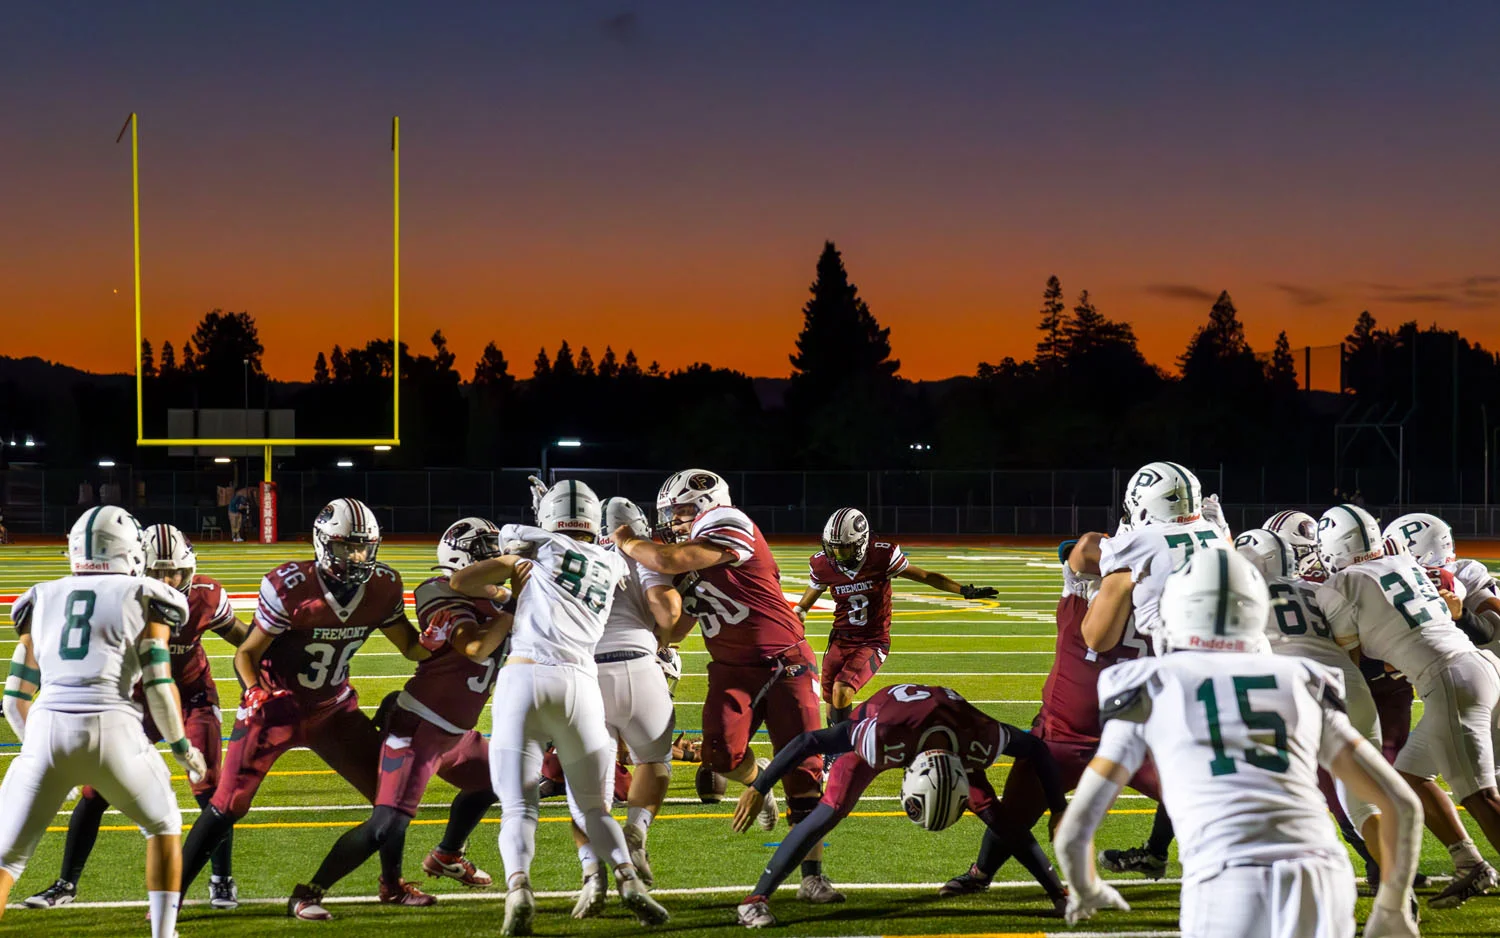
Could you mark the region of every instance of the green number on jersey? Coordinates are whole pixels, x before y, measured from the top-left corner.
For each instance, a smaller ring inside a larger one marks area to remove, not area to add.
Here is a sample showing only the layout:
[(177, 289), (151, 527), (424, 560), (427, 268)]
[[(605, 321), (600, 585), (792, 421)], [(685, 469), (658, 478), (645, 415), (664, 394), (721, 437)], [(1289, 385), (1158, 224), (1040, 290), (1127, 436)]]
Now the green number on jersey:
[[(1382, 576), (1378, 582), (1384, 592), (1389, 595), (1393, 606), (1403, 618), (1411, 629), (1419, 628), (1432, 620), (1431, 610), (1421, 607), (1415, 616), (1408, 610), (1407, 606), (1417, 600), (1419, 593), (1422, 600), (1437, 598), (1429, 583), (1425, 581), (1418, 585), (1415, 592), (1410, 584), (1398, 570)], [(1429, 597), (1427, 593), (1434, 593), (1433, 597)]]
[(96, 593), (91, 590), (74, 590), (69, 593), (65, 601), (66, 625), (61, 635), (59, 645), (59, 656), (64, 660), (82, 660), (88, 656), (91, 633), (91, 618), (95, 609)]
[[(1184, 533), (1165, 535), (1165, 541), (1174, 559), (1174, 569), (1180, 569), (1193, 555), (1195, 547), (1206, 547), (1212, 542), (1220, 540), (1219, 535), (1213, 531), (1197, 531), (1189, 533)], [(1193, 539), (1197, 540), (1196, 546)]]
[(1274, 583), (1269, 586), (1272, 606), (1280, 631), (1287, 636), (1300, 636), (1306, 634), (1308, 626), (1300, 606), (1294, 598), (1295, 590), (1290, 586), (1280, 583)]
[[(1276, 773), (1284, 773), (1289, 767), (1286, 722), (1279, 713), (1253, 710), (1247, 694), (1253, 689), (1277, 689), (1277, 679), (1271, 675), (1256, 676), (1237, 676), (1232, 679), (1240, 715), (1246, 727), (1251, 730), (1272, 731), (1274, 738), (1275, 753), (1271, 753), (1254, 746), (1243, 751), (1245, 761), (1257, 768)], [(1238, 772), (1233, 759), (1226, 753), (1222, 737), (1219, 708), (1212, 679), (1208, 678), (1199, 684), (1195, 698), (1204, 704), (1211, 743), (1215, 756), (1210, 762), (1211, 774), (1216, 777)]]
[(586, 606), (596, 614), (603, 611), (608, 595), (599, 583), (593, 582), (584, 587), (583, 579), (589, 575), (590, 565), (588, 559), (581, 553), (574, 551), (567, 551), (563, 559), (562, 570), (555, 576), (555, 581), (571, 594), (581, 599)]

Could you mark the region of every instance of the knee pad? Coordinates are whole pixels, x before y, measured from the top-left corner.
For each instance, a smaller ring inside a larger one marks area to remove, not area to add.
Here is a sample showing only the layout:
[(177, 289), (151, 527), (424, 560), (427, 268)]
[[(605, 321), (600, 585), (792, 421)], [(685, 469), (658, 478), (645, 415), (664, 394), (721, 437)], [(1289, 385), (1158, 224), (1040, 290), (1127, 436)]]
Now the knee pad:
[(817, 796), (807, 796), (788, 796), (787, 799), (789, 824), (795, 825), (809, 817), (822, 799)]
[(373, 837), (377, 844), (385, 843), (391, 836), (399, 833), (407, 827), (410, 822), (411, 818), (395, 808), (382, 805), (375, 808), (368, 823)]

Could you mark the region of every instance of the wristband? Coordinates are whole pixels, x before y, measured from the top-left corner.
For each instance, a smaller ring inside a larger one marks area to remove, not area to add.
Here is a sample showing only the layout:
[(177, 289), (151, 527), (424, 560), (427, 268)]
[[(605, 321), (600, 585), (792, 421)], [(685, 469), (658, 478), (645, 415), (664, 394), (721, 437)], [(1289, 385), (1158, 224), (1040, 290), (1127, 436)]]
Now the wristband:
[(178, 757), (183, 757), (187, 755), (192, 747), (190, 742), (185, 736), (171, 743), (170, 747), (173, 754)]

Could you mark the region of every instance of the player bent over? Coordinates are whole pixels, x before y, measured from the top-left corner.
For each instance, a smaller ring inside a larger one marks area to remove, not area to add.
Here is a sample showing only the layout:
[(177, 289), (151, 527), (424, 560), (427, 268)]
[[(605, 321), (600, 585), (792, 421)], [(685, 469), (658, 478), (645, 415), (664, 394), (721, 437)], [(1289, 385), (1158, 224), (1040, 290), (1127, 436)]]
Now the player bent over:
[(552, 739), (590, 840), (613, 867), (622, 903), (646, 925), (664, 924), (670, 916), (649, 894), (634, 866), (620, 825), (607, 813), (605, 787), (617, 751), (607, 731), (594, 654), (626, 565), (620, 556), (596, 544), (601, 522), (599, 498), (585, 485), (566, 479), (550, 489), (537, 506), (539, 527), (508, 525), (501, 530), (501, 543), (526, 542), (534, 554), (533, 560), (510, 554), (474, 563), (454, 573), (449, 584), (463, 595), (494, 598), (501, 582), (514, 582), (517, 604), (511, 635), (511, 650), (495, 687), (490, 755), (491, 781), (502, 802), (500, 848), (508, 882), (503, 935), (530, 935), (536, 906), (529, 879), (539, 813), (539, 784), (543, 742)]
[(309, 883), (296, 886), (288, 902), (288, 914), (305, 922), (331, 919), (321, 900), (328, 890), (378, 852), (381, 858), (380, 901), (407, 906), (428, 906), (438, 901), (401, 877), (407, 829), (434, 773), (457, 788), (443, 850), (433, 850), (422, 863), (429, 876), (448, 876), (467, 886), (489, 886), (491, 878), (462, 855), (464, 842), (495, 799), (489, 780), (488, 745), (474, 728), (494, 685), (511, 619), (496, 601), (468, 598), (447, 585), (452, 572), (501, 554), (498, 527), (483, 518), (464, 518), (447, 528), (438, 545), (438, 568), (447, 572), (421, 583), (414, 592), (422, 645), (431, 652), (402, 689), (383, 702), (377, 723), (385, 737), (382, 748), (369, 756), (380, 764), (372, 816), (339, 838)]
[[(711, 659), (707, 667), (708, 687), (703, 709), (703, 761), (711, 771), (748, 786), (768, 760), (756, 760), (749, 745), (753, 735), (764, 722), (774, 748), (781, 749), (801, 734), (821, 727), (816, 684), (817, 662), (800, 621), (782, 595), (779, 569), (761, 531), (743, 512), (732, 506), (727, 482), (712, 472), (693, 468), (672, 475), (658, 492), (658, 529), (665, 543), (657, 544), (622, 527), (613, 533), (620, 551), (660, 577), (645, 577), (648, 585), (676, 584), (689, 615), (668, 637), (669, 643), (683, 638), (696, 620)], [(797, 825), (813, 811), (822, 795), (822, 761), (811, 753), (782, 778), (790, 824)], [(820, 904), (845, 901), (823, 872), (821, 840), (804, 860), (798, 898)], [(767, 797), (759, 822), (762, 830), (774, 830), (778, 810), (773, 797)]]
[(902, 684), (880, 689), (856, 709), (851, 720), (826, 729), (803, 734), (782, 750), (739, 799), (733, 822), (736, 832), (746, 831), (772, 785), (810, 753), (837, 755), (826, 790), (816, 809), (783, 840), (750, 896), (737, 907), (740, 923), (750, 928), (775, 925), (768, 899), (805, 854), (851, 812), (870, 783), (883, 771), (904, 767), (903, 806), (911, 819), (930, 831), (942, 830), (957, 821), (967, 806), (990, 828), (1003, 826), (996, 810), (998, 800), (984, 771), (1002, 754), (1032, 758), (1044, 779), (1054, 819), (1060, 818), (1066, 806), (1055, 765), (1042, 742), (1024, 731), (989, 717), (953, 690), (938, 686)]
[(130, 688), (141, 679), (147, 709), (193, 782), (205, 774), (204, 758), (186, 737), (178, 693), (171, 676), (170, 635), (186, 621), (189, 607), (181, 591), (141, 575), (146, 560), (139, 522), (117, 506), (90, 508), (74, 525), (68, 538), (71, 576), (34, 586), (16, 600), (11, 613), (20, 636), (5, 688), (5, 714), (23, 745), (0, 784), (0, 914), (36, 845), (71, 788), (88, 783), (143, 830), (147, 838), (146, 880), (153, 938), (171, 938), (175, 933), (180, 877), (180, 813), (167, 768), (141, 731), (141, 705), (129, 697)]
[[(217, 689), (201, 639), (210, 630), (235, 646), (241, 643), (249, 628), (235, 617), (223, 587), (212, 578), (196, 573), (196, 556), (190, 541), (173, 525), (157, 524), (145, 530), (145, 573), (184, 593), (189, 612), (185, 624), (173, 632), (169, 648), (172, 674), (182, 702), (182, 718), (188, 738), (203, 755), (207, 771), (190, 785), (200, 808), (208, 805), (218, 780), (222, 753), (221, 724)], [(50, 887), (24, 900), (28, 907), (42, 909), (64, 905), (76, 899), (77, 885), (96, 840), (108, 801), (91, 786), (86, 786), (71, 815), (59, 877)], [(211, 906), (222, 910), (239, 906), (231, 864), (232, 838), (227, 838), (212, 855)], [(154, 743), (163, 737), (148, 713), (143, 721), (146, 738)], [(143, 703), (142, 689), (137, 688), (132, 698)]]
[(283, 753), (297, 746), (307, 746), (372, 803), (376, 796), (377, 764), (370, 754), (379, 750), (380, 737), (373, 723), (359, 709), (357, 692), (349, 683), (350, 660), (376, 628), (410, 660), (428, 657), (405, 615), (401, 575), (376, 560), (381, 532), (371, 510), (357, 499), (339, 498), (326, 505), (313, 526), (314, 561), (292, 561), (266, 574), (261, 584), (254, 626), (234, 657), (235, 671), (245, 689), (228, 745), (222, 775), (212, 801), (195, 822), (184, 845), (183, 891), (239, 818), (246, 814), (264, 777)]
[(1379, 806), (1384, 877), (1364, 932), (1368, 938), (1416, 937), (1409, 887), (1420, 844), (1420, 807), (1414, 795), (1345, 717), (1341, 673), (1308, 659), (1270, 654), (1264, 631), (1271, 596), (1255, 566), (1231, 549), (1201, 548), (1168, 580), (1161, 599), (1163, 655), (1110, 667), (1100, 676), (1099, 699), (1105, 725), (1101, 742), (1053, 841), (1071, 889), (1066, 919), (1073, 924), (1101, 909), (1129, 907), (1114, 888), (1097, 879), (1091, 837), (1129, 776), (1150, 752), (1161, 767), (1165, 805), (1179, 834), (1183, 874), (1179, 927), (1184, 938), (1354, 938), (1354, 873), (1317, 787), (1317, 767), (1325, 766), (1356, 795)]
[(871, 540), (870, 526), (864, 514), (855, 508), (843, 508), (833, 513), (824, 525), (821, 550), (809, 559), (809, 586), (792, 610), (803, 620), (822, 593), (832, 589), (835, 605), (834, 619), (822, 668), (822, 699), (828, 709), (827, 721), (830, 726), (848, 719), (856, 695), (878, 671), (889, 654), (891, 642), (892, 578), (901, 577), (970, 599), (992, 598), (999, 594), (995, 588), (962, 585), (944, 575), (912, 566), (898, 544)]

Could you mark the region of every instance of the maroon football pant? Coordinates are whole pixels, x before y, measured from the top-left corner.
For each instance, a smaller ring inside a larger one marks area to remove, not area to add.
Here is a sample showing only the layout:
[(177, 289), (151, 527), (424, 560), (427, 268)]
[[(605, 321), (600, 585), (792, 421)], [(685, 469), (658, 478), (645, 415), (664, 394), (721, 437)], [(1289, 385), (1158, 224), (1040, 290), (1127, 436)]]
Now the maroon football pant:
[(832, 704), (834, 683), (845, 684), (857, 692), (865, 686), (875, 675), (884, 662), (889, 650), (889, 646), (873, 645), (847, 645), (831, 639), (821, 668), (821, 685), (823, 702)]
[(463, 792), (490, 788), (488, 743), (480, 734), (472, 730), (462, 734), (453, 734), (398, 706), (393, 709), (381, 751), (375, 805), (391, 807), (409, 816), (415, 816), (430, 780), (436, 774)]
[(1388, 677), (1369, 683), (1376, 706), (1382, 735), (1382, 753), (1388, 762), (1394, 763), (1397, 756), (1406, 743), (1411, 731), (1414, 693), (1411, 683), (1404, 679), (1393, 679)]
[[(1030, 831), (1048, 809), (1049, 802), (1041, 777), (1032, 761), (1024, 757), (1015, 760), (1007, 777), (998, 808), (999, 816), (1021, 830)], [(1078, 740), (1056, 740), (1042, 738), (1057, 765), (1063, 791), (1068, 792), (1074, 790), (1087, 766), (1097, 751), (1098, 741)], [(1160, 782), (1154, 762), (1148, 757), (1128, 783), (1129, 787), (1160, 802)], [(1041, 726), (1034, 725), (1032, 734), (1042, 736)]]
[[(710, 661), (707, 667), (708, 687), (703, 710), (703, 759), (715, 771), (725, 775), (751, 757), (750, 739), (764, 723), (776, 751), (793, 741), (800, 734), (821, 728), (820, 704), (815, 683), (817, 669), (803, 664), (797, 674), (780, 673), (771, 665), (733, 665)], [(822, 759), (812, 754), (784, 776), (781, 783), (788, 798), (818, 798), (822, 793)]]
[(377, 773), (382, 741), (372, 721), (359, 710), (357, 693), (352, 690), (341, 700), (307, 712), (294, 698), (284, 697), (270, 701), (245, 720), (237, 720), (232, 731), (219, 782), (212, 803), (219, 812), (236, 818), (245, 816), (261, 783), (279, 757), (292, 747), (307, 746), (373, 804), (377, 794)]

